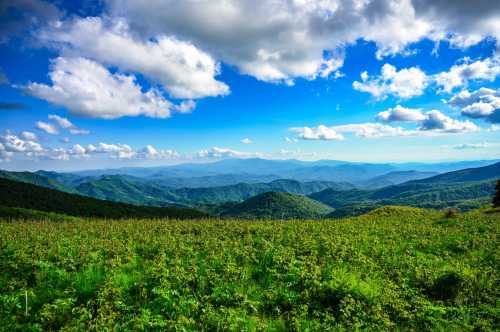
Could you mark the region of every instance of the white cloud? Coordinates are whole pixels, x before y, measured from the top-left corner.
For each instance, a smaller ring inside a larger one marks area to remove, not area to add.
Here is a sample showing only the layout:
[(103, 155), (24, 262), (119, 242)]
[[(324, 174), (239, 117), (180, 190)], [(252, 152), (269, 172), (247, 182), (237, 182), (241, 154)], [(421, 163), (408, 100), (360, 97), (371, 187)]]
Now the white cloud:
[(299, 138), (306, 140), (342, 140), (344, 139), (343, 135), (337, 132), (334, 128), (328, 127), (324, 125), (318, 125), (320, 126), (313, 128), (305, 126), (307, 127), (290, 128), (290, 131), (297, 133)]
[(48, 134), (55, 135), (59, 134), (59, 132), (55, 125), (41, 121), (37, 121), (39, 122), (36, 122), (36, 128), (37, 128), (47, 133)]
[(458, 64), (451, 67), (447, 72), (443, 72), (435, 75), (435, 81), (438, 86), (441, 86), (444, 91), (450, 93), (455, 88), (464, 86), (471, 80), (494, 81), (496, 77), (500, 75), (500, 58), (498, 55), (483, 60), (479, 60), (472, 62), (466, 59), (464, 63)]
[(462, 121), (450, 118), (437, 110), (433, 110), (426, 113), (426, 119), (421, 122), (420, 130), (430, 130), (439, 132), (450, 133), (455, 133), (474, 132), (480, 130), (478, 126), (468, 120)]
[(179, 153), (177, 151), (168, 149), (157, 149), (151, 145), (147, 145), (147, 146), (140, 150), (139, 150), (138, 154), (138, 158), (145, 159), (174, 159), (180, 157)]
[(453, 119), (437, 110), (433, 110), (424, 113), (419, 109), (413, 109), (405, 108), (399, 105), (394, 108), (391, 108), (378, 114), (377, 119), (386, 122), (412, 122), (420, 125), (419, 129), (422, 131), (430, 131), (451, 133), (470, 132), (478, 131), (480, 129), (475, 124), (467, 120), (463, 121)]
[(420, 109), (414, 109), (402, 107), (401, 105), (397, 105), (397, 106), (393, 108), (389, 108), (388, 110), (378, 113), (377, 119), (384, 122), (398, 122), (396, 121), (405, 122), (415, 122), (424, 120), (425, 116)]
[(49, 119), (54, 121), (62, 128), (66, 129), (75, 128), (75, 126), (66, 118), (61, 117), (57, 115), (51, 114), (52, 115), (48, 115), (48, 117)]
[(472, 149), (484, 149), (496, 147), (500, 147), (500, 143), (479, 142), (481, 143), (469, 143), (459, 144), (451, 146), (451, 148), (459, 150)]
[(133, 150), (132, 147), (126, 144), (109, 144), (100, 142), (97, 147), (91, 146), (89, 149), (96, 153), (111, 153), (115, 157), (119, 159), (131, 159), (136, 155), (136, 151)]
[(8, 152), (17, 153), (21, 152), (24, 153), (39, 153), (44, 151), (42, 145), (32, 140), (26, 140), (19, 137), (8, 132), (5, 134), (0, 136), (0, 142), (2, 145), (2, 150)]
[(500, 89), (490, 89), (484, 87), (472, 92), (464, 90), (456, 94), (447, 102), (450, 106), (460, 108), (462, 115), (472, 118), (478, 118), (486, 120), (492, 123), (500, 123)]
[(410, 136), (418, 134), (414, 131), (408, 131), (400, 127), (395, 127), (388, 125), (377, 123), (363, 123), (359, 124), (352, 124), (342, 125), (331, 127), (335, 130), (341, 133), (350, 133), (354, 134), (359, 137), (368, 138), (395, 137), (396, 136)]
[[(107, 0), (108, 14), (114, 17), (125, 18), (132, 28), (145, 39), (164, 34), (173, 35), (192, 42), (217, 58), (260, 80), (289, 83), (296, 77), (312, 78), (334, 72), (342, 64), (344, 47), (361, 39), (376, 42), (378, 58), (399, 53), (406, 55), (415, 53), (407, 46), (425, 38), (435, 41), (446, 40), (456, 47), (467, 47), (489, 37), (500, 38), (500, 5), (493, 1), (477, 4), (469, 1), (421, 0), (342, 1), (316, 0), (269, 0), (253, 1), (249, 0), (205, 1), (179, 1), (171, 0), (148, 2), (137, 0)], [(248, 13), (252, 13), (252, 19), (248, 20)]]
[(38, 139), (37, 135), (35, 133), (27, 131), (24, 131), (20, 133), (20, 137), (25, 140), (32, 141), (37, 141)]
[(149, 117), (168, 118), (173, 111), (177, 111), (178, 107), (183, 108), (183, 106), (176, 106), (167, 100), (156, 90), (150, 90), (142, 93), (140, 86), (135, 82), (135, 77), (116, 73), (112, 74), (104, 67), (90, 60), (82, 58), (65, 58), (59, 57), (52, 63), (50, 75), (52, 86), (36, 83), (29, 84), (26, 89), (31, 94), (55, 104), (66, 107), (73, 115), (107, 119), (113, 119), (125, 116), (133, 116), (144, 115)]
[(399, 106), (384, 112), (379, 113), (378, 118), (386, 122), (399, 121), (412, 122), (418, 126), (414, 129), (406, 129), (400, 126), (396, 127), (381, 123), (364, 123), (340, 125), (328, 127), (324, 125), (320, 125), (315, 128), (306, 127), (294, 128), (290, 128), (289, 130), (298, 134), (299, 138), (307, 140), (340, 140), (344, 139), (344, 134), (348, 133), (365, 138), (399, 137), (410, 136), (425, 136), (437, 134), (454, 133), (462, 133), (475, 132), (481, 129), (469, 120), (462, 121), (450, 118), (439, 111), (435, 110), (423, 113), (419, 110), (413, 109), (409, 109)]
[(384, 99), (389, 95), (393, 95), (399, 98), (406, 99), (417, 96), (422, 95), (429, 82), (427, 75), (417, 67), (405, 68), (398, 71), (395, 67), (389, 64), (384, 64), (381, 70), (381, 75), (371, 79), (365, 71), (361, 75), (362, 82), (356, 81), (353, 82), (353, 88), (359, 91), (366, 92), (372, 95), (375, 99), (380, 100)]
[(299, 142), (298, 141), (298, 139), (296, 138), (285, 137), (285, 140), (286, 142), (291, 144)]
[(61, 117), (57, 115), (52, 114), (47, 116), (49, 119), (55, 121), (58, 125), (60, 127), (67, 130), (73, 135), (86, 135), (90, 133), (90, 131), (76, 127), (73, 123), (66, 118)]
[(241, 143), (246, 144), (252, 144), (253, 142), (252, 140), (248, 138), (245, 138), (241, 140)]
[(85, 129), (76, 128), (72, 128), (68, 131), (73, 135), (86, 135), (90, 133), (90, 131)]
[(258, 157), (262, 157), (262, 154), (257, 152), (243, 152), (227, 148), (212, 147), (211, 149), (203, 150), (199, 151), (197, 155), (200, 158), (218, 159), (225, 158), (243, 158)]
[(163, 33), (157, 35), (152, 38), (142, 40), (137, 38), (123, 19), (109, 20), (98, 17), (89, 17), (85, 18), (79, 18), (53, 25), (50, 29), (46, 29), (39, 34), (40, 39), (59, 48), (65, 53), (74, 54), (96, 60), (110, 66), (115, 66), (125, 71), (139, 72), (155, 83), (159, 83), (173, 96), (177, 98), (198, 98), (212, 96), (225, 95), (229, 93), (229, 89), (226, 84), (215, 79), (219, 72), (219, 65), (210, 55), (202, 51), (189, 42), (182, 41), (172, 36), (168, 36)]
[(493, 132), (500, 131), (500, 125), (491, 125), (489, 129), (488, 127), (488, 131)]
[(74, 144), (71, 150), (73, 154), (78, 155), (83, 155), (87, 152), (85, 148), (79, 144)]

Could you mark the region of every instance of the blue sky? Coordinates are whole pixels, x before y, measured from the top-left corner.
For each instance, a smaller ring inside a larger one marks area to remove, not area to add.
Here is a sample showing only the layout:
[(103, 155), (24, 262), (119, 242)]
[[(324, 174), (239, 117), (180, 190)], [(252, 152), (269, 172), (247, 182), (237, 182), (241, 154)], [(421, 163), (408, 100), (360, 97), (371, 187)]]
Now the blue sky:
[[(293, 158), (306, 160), (329, 159), (375, 162), (491, 159), (500, 157), (500, 63), (497, 40), (500, 33), (500, 5), (491, 4), (487, 12), (464, 13), (461, 22), (451, 15), (462, 9), (437, 4), (433, 16), (411, 1), (372, 1), (377, 7), (360, 9), (357, 17), (368, 17), (365, 25), (355, 23), (347, 33), (338, 22), (349, 25), (346, 2), (333, 2), (330, 7), (312, 2), (285, 2), (278, 8), (263, 0), (255, 11), (253, 24), (243, 20), (248, 1), (226, 1), (225, 7), (197, 2), (171, 2), (145, 7), (138, 1), (83, 2), (82, 6), (31, 0), (1, 5), (0, 65), (4, 78), (0, 88), (0, 167), (10, 169), (76, 169), (138, 165), (163, 165), (182, 162), (202, 162), (231, 157)], [(220, 26), (218, 19), (228, 23)]]

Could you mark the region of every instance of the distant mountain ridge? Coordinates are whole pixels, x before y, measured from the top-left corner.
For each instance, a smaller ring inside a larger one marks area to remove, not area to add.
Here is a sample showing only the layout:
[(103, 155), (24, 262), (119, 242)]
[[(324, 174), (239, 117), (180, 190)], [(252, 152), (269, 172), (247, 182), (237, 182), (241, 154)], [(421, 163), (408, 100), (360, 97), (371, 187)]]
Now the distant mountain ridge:
[[(490, 202), (494, 190), (495, 182), (500, 176), (500, 162), (492, 165), (450, 172), (419, 180), (409, 181), (401, 184), (370, 190), (356, 189), (344, 191), (337, 191), (333, 189), (329, 189), (309, 195), (309, 197), (337, 209), (348, 209), (352, 211), (363, 211), (371, 207), (386, 205), (405, 205), (421, 207), (430, 207), (439, 208), (449, 206), (454, 206), (466, 208), (479, 206)], [(333, 214), (340, 214), (336, 210)]]
[(450, 172), (419, 180), (413, 181), (411, 182), (415, 183), (452, 183), (472, 181), (478, 181), (489, 180), (493, 179), (500, 178), (500, 162), (494, 164), (482, 167), (476, 168), (469, 168)]
[(440, 174), (436, 172), (424, 172), (411, 170), (409, 171), (395, 171), (372, 178), (361, 183), (360, 186), (364, 188), (371, 188), (375, 189), (398, 184), (413, 180), (424, 179)]
[(160, 167), (142, 168), (127, 168), (81, 171), (72, 173), (81, 176), (124, 175), (153, 179), (156, 181), (176, 179), (188, 179), (184, 184), (170, 185), (174, 187), (198, 187), (197, 182), (193, 185), (189, 184), (190, 178), (195, 178), (224, 176), (231, 174), (235, 179), (230, 182), (215, 184), (213, 186), (236, 184), (241, 182), (250, 183), (248, 178), (253, 177), (257, 178), (265, 175), (268, 179), (257, 179), (251, 182), (268, 182), (275, 179), (293, 179), (299, 181), (316, 181), (349, 182), (356, 184), (374, 177), (396, 171), (436, 172), (440, 173), (475, 167), (480, 167), (492, 164), (500, 160), (463, 161), (440, 163), (359, 163), (334, 160), (305, 161), (293, 160), (271, 160), (254, 158), (246, 159), (226, 159), (209, 163), (198, 164), (192, 163)]
[[(305, 195), (338, 210), (332, 213), (342, 214), (342, 209), (348, 213), (386, 204), (408, 205), (426, 207), (460, 206), (465, 208), (477, 206), (486, 202), (493, 189), (493, 181), (500, 173), (500, 162), (477, 168), (469, 168), (436, 175), (434, 172), (392, 170), (396, 167), (389, 164), (347, 164), (337, 161), (302, 162), (297, 161), (252, 160), (228, 160), (205, 165), (194, 164), (171, 166), (180, 171), (204, 168), (206, 173), (223, 170), (240, 171), (247, 165), (255, 164), (255, 172), (279, 172), (293, 174), (299, 178), (312, 177), (317, 179), (328, 178), (350, 178), (355, 185), (340, 181), (274, 179), (275, 175), (259, 175), (247, 173), (232, 173), (194, 177), (186, 177), (172, 178), (163, 176), (163, 170), (171, 167), (149, 169), (139, 177), (131, 174), (140, 172), (135, 168), (130, 174), (104, 175), (39, 171), (35, 173), (0, 171), (0, 177), (100, 199), (138, 205), (169, 207), (184, 207), (189, 206), (201, 208), (211, 212), (222, 213), (225, 209), (254, 196), (269, 192), (282, 192)], [(235, 184), (216, 186), (219, 181), (231, 183), (244, 178), (250, 182), (239, 182)], [(185, 184), (195, 186), (208, 184), (200, 187), (176, 187)], [(261, 179), (273, 179), (267, 182), (253, 182)], [(277, 169), (269, 169), (273, 165), (277, 165)], [(380, 173), (384, 174), (369, 177)]]

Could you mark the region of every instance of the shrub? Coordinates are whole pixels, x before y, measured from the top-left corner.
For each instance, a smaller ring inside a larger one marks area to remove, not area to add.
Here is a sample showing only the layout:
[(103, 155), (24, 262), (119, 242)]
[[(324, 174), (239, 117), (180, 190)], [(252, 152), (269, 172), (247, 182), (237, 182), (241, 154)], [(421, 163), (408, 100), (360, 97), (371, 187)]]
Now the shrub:
[(454, 208), (446, 208), (444, 212), (444, 217), (449, 219), (451, 218), (455, 218), (457, 217), (459, 213), (458, 209)]

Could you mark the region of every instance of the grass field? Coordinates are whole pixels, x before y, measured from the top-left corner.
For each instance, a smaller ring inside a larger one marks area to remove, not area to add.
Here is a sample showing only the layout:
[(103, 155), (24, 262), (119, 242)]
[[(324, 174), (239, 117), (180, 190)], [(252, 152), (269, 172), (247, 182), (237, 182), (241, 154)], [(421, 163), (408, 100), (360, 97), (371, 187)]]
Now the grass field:
[(120, 221), (87, 219), (63, 221), (0, 221), (0, 329), (7, 331), (76, 330), (185, 330), (233, 330), (237, 331), (272, 330), (316, 331), (365, 329), (374, 330), (429, 330), (486, 331), (500, 329), (500, 253), (499, 249), (500, 213), (471, 212), (445, 218), (442, 212), (409, 208), (386, 207), (357, 218), (326, 221), (186, 221), (138, 220)]

